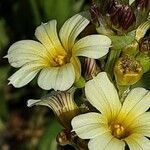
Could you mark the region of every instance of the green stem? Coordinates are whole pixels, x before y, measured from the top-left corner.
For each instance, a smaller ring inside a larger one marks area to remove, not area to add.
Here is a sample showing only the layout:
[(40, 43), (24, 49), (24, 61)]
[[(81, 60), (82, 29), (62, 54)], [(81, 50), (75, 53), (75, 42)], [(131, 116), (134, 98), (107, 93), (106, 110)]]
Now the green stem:
[(32, 10), (35, 20), (35, 24), (38, 25), (39, 25), (40, 22), (41, 24), (41, 19), (40, 14), (38, 9), (38, 5), (36, 1), (37, 0), (31, 0), (29, 1), (31, 6)]
[(120, 97), (120, 101), (123, 103), (129, 91), (130, 86), (128, 84), (127, 86), (117, 85), (119, 97)]
[(105, 66), (105, 71), (110, 74), (111, 77), (113, 77), (113, 71), (114, 65), (116, 61), (119, 57), (121, 52), (121, 49), (114, 49), (112, 48), (109, 55), (108, 59)]

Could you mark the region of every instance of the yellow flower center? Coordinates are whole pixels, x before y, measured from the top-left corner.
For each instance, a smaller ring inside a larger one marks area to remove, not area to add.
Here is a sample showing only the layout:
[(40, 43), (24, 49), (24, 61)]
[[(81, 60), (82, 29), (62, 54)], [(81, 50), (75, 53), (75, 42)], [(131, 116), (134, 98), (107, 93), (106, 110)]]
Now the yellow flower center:
[(118, 123), (114, 123), (116, 124), (111, 124), (110, 128), (113, 136), (119, 139), (122, 139), (128, 136), (129, 134), (127, 130), (126, 130), (124, 126)]
[(65, 64), (65, 55), (58, 55), (54, 58), (54, 62), (56, 63), (56, 66), (60, 66)]

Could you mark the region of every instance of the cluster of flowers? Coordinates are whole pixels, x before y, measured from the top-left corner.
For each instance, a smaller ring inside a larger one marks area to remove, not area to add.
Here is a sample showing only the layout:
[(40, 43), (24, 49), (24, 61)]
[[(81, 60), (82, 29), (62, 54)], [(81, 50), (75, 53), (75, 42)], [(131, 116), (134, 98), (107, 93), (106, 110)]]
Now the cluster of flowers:
[[(64, 128), (57, 138), (58, 143), (62, 145), (69, 144), (78, 149), (85, 150), (87, 149), (92, 150), (123, 150), (127, 145), (132, 150), (149, 150), (150, 144), (148, 137), (150, 137), (150, 112), (147, 111), (150, 107), (150, 92), (143, 88), (137, 88), (131, 89), (130, 86), (137, 82), (145, 72), (149, 71), (150, 67), (150, 40), (146, 33), (150, 27), (150, 21), (147, 20), (148, 14), (147, 8), (148, 0), (130, 1), (129, 5), (121, 4), (115, 0), (111, 0), (109, 4), (104, 5), (106, 9), (102, 10), (104, 4), (96, 3), (90, 8), (90, 13), (86, 12), (77, 14), (67, 20), (61, 28), (58, 36), (56, 27), (57, 25), (57, 20), (52, 20), (47, 23), (43, 23), (35, 30), (35, 36), (40, 41), (26, 40), (18, 41), (9, 48), (7, 58), (12, 67), (21, 68), (9, 78), (9, 83), (18, 88), (28, 84), (39, 72), (38, 81), (38, 86), (45, 90), (51, 90), (49, 95), (37, 100), (28, 100), (28, 106), (39, 105), (44, 105), (51, 108)], [(90, 34), (79, 39), (80, 34), (90, 23), (90, 19), (93, 24), (89, 27), (96, 27), (97, 34)], [(79, 87), (82, 91), (81, 100), (83, 104), (79, 107), (74, 100), (74, 94)], [(135, 6), (135, 12), (131, 11)]]

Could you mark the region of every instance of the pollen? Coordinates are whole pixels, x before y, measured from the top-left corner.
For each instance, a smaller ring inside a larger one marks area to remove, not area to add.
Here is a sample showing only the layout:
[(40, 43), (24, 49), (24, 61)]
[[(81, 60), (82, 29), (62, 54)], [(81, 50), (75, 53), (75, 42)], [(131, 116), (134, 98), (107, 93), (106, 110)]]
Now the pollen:
[(124, 127), (125, 126), (123, 126), (120, 124), (113, 124), (112, 126), (111, 124), (111, 129), (112, 135), (119, 139), (125, 138), (127, 134), (126, 135), (126, 131)]
[(54, 58), (54, 62), (55, 62), (57, 66), (60, 66), (65, 64), (65, 56), (63, 55), (58, 55)]

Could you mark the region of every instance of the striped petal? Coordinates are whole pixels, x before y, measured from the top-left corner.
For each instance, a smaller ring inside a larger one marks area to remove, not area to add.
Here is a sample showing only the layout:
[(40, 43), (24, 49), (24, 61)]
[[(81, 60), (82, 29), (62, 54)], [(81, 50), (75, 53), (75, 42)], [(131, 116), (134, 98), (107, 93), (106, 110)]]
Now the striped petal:
[(97, 59), (104, 56), (108, 53), (111, 43), (111, 41), (107, 36), (103, 35), (91, 35), (87, 36), (81, 39), (77, 42), (75, 44), (73, 47), (73, 55), (79, 56), (83, 56), (91, 58), (93, 58)]
[(150, 108), (150, 92), (147, 90), (143, 88), (136, 88), (132, 90), (131, 91), (126, 98), (123, 104), (122, 108), (118, 117), (120, 121), (126, 125), (127, 126), (133, 122), (134, 120), (135, 119), (140, 115), (146, 111)]
[(9, 78), (8, 80), (10, 81), (9, 84), (11, 84), (15, 87), (18, 88), (23, 86), (27, 84), (33, 79), (43, 66), (40, 64), (36, 62), (31, 62), (33, 63), (29, 63), (24, 66), (21, 68), (10, 77)]
[(75, 74), (74, 69), (72, 64), (71, 63), (60, 67), (51, 67), (43, 69), (40, 73), (38, 80), (38, 85), (42, 88), (46, 90), (54, 89), (55, 90), (59, 90), (63, 91), (69, 89), (71, 87), (75, 80)]
[(91, 104), (96, 108), (109, 119), (109, 118), (113, 119), (119, 111), (121, 107), (121, 103), (120, 103), (118, 95), (116, 90), (114, 86), (110, 81), (108, 78), (106, 73), (105, 72), (101, 72), (95, 77), (91, 80), (86, 83), (85, 88), (85, 92), (86, 96)]
[(109, 130), (106, 124), (106, 121), (103, 117), (102, 119), (102, 115), (98, 113), (94, 113), (90, 112), (92, 113), (88, 113), (77, 116), (73, 118), (72, 123), (73, 131), (75, 131), (79, 137), (83, 139), (87, 139), (94, 138), (104, 133), (109, 132)]
[(89, 20), (86, 18), (84, 13), (79, 13), (81, 14), (77, 14), (72, 17), (66, 21), (60, 30), (59, 36), (60, 36), (61, 41), (63, 45), (66, 50), (71, 50), (73, 45), (74, 45), (75, 41), (75, 40), (77, 37), (89, 23)]
[(139, 134), (132, 134), (132, 135), (124, 139), (127, 143), (130, 149), (131, 150), (149, 150), (150, 148), (150, 141), (145, 137)]
[(40, 42), (45, 46), (49, 55), (49, 57), (53, 57), (52, 58), (59, 54), (60, 55), (64, 55), (66, 53), (60, 42), (59, 38), (58, 38), (56, 26), (57, 26), (57, 22), (56, 20), (52, 20), (47, 23), (43, 23), (45, 24), (42, 23), (39, 27), (38, 26), (35, 32), (35, 35)]
[(8, 55), (4, 57), (8, 58), (8, 60), (11, 65), (12, 66), (17, 68), (20, 67), (29, 62), (36, 61), (44, 61), (44, 59), (48, 59), (47, 53), (45, 48), (41, 43), (31, 40), (21, 40), (23, 41), (19, 41), (15, 43), (10, 47), (8, 51)]
[(90, 140), (88, 145), (89, 149), (90, 150), (124, 150), (125, 148), (125, 143), (122, 141), (113, 137), (110, 133), (106, 133), (104, 134), (99, 136), (95, 138)]
[(75, 102), (74, 103), (73, 93), (65, 92), (60, 92), (52, 91), (54, 92), (50, 92), (52, 93), (48, 95), (43, 97), (39, 100), (34, 100), (32, 99), (28, 100), (27, 105), (29, 107), (31, 107), (35, 105), (42, 105), (47, 106), (52, 109), (55, 114), (57, 114), (57, 116), (61, 115), (62, 113), (71, 111), (78, 108), (77, 107), (77, 106)]

